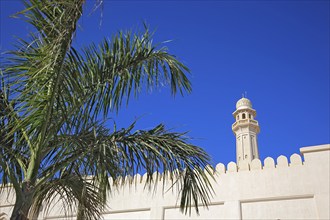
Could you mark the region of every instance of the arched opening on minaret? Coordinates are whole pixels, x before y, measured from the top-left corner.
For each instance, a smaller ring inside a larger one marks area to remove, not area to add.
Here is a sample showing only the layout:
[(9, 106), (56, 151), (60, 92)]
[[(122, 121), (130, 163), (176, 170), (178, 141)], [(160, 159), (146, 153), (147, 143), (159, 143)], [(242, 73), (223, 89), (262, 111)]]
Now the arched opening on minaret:
[(242, 114), (242, 119), (245, 119), (246, 117), (245, 113)]

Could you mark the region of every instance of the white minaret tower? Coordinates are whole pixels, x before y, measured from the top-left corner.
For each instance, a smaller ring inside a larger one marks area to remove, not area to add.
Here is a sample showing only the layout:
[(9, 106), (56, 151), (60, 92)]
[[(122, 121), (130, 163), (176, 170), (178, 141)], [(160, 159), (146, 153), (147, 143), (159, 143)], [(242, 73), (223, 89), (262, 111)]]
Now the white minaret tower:
[(246, 161), (249, 163), (254, 159), (259, 157), (258, 147), (257, 136), (260, 131), (259, 124), (258, 126), (258, 121), (254, 120), (256, 116), (256, 110), (252, 109), (252, 104), (250, 100), (244, 97), (236, 102), (236, 111), (232, 113), (236, 121), (232, 126), (232, 129), (236, 137), (236, 161), (238, 165), (241, 161)]

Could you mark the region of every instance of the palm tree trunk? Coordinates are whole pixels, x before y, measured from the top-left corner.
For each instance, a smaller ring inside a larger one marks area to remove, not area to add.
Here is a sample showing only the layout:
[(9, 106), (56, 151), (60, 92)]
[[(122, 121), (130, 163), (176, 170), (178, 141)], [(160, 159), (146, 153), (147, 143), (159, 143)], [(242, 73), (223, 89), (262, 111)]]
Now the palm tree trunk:
[(28, 215), (29, 217), (29, 212), (33, 202), (34, 189), (35, 188), (31, 186), (30, 182), (23, 182), (22, 186), (22, 190), (21, 193), (17, 193), (16, 191), (16, 200), (13, 212), (10, 219), (13, 220), (29, 220)]

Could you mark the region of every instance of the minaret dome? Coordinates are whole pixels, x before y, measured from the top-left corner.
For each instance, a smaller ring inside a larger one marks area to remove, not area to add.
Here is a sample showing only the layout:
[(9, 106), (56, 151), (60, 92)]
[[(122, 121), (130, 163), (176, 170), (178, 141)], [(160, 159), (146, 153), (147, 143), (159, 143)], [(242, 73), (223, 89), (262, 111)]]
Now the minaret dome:
[(251, 108), (252, 108), (252, 104), (250, 100), (246, 98), (242, 97), (244, 98), (241, 98), (241, 99), (237, 101), (236, 105), (236, 109)]

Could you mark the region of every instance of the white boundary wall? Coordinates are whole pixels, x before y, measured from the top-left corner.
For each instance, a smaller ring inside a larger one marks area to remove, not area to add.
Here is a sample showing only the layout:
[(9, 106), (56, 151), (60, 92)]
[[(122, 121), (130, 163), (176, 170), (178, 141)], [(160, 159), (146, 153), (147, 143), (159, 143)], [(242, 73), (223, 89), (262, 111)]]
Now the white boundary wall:
[[(300, 155), (294, 154), (288, 159), (284, 156), (277, 157), (276, 163), (273, 158), (266, 158), (262, 164), (257, 158), (249, 164), (241, 164), (238, 170), (236, 163), (230, 162), (226, 167), (221, 163), (216, 166), (215, 179), (212, 184), (216, 194), (214, 196), (208, 209), (201, 207), (200, 216), (196, 215), (193, 209), (191, 216), (182, 214), (178, 207), (178, 198), (175, 190), (162, 194), (162, 181), (157, 187), (156, 193), (144, 189), (145, 176), (136, 175), (137, 184), (130, 187), (126, 186), (112, 193), (109, 203), (109, 208), (103, 215), (105, 219), (330, 219), (330, 149), (330, 144), (301, 148), (300, 151), (304, 158), (304, 163)], [(13, 207), (13, 196), (2, 194), (0, 198), (0, 213), (4, 212), (10, 215)], [(40, 215), (38, 219), (64, 219), (63, 211), (58, 204), (51, 211), (47, 216)], [(75, 220), (75, 215), (70, 218)]]

